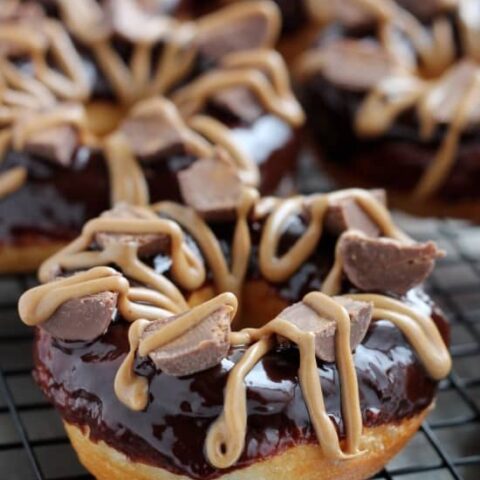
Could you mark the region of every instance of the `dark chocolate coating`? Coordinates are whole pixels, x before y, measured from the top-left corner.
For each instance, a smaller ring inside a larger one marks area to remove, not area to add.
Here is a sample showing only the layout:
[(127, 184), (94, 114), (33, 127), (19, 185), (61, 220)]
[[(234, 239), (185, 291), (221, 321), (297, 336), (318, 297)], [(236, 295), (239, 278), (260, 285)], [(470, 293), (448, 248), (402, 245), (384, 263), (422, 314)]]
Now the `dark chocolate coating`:
[[(172, 377), (155, 370), (153, 364), (147, 358), (136, 358), (136, 373), (149, 378), (150, 394), (148, 407), (143, 412), (133, 412), (119, 402), (113, 390), (114, 376), (128, 350), (127, 330), (129, 325), (119, 317), (109, 328), (106, 334), (93, 342), (65, 342), (53, 339), (48, 333), (38, 329), (35, 347), (35, 379), (66, 421), (81, 428), (88, 427), (93, 441), (102, 441), (124, 453), (131, 459), (197, 479), (213, 479), (225, 473), (209, 465), (204, 452), (204, 442), (209, 426), (220, 415), (223, 405), (223, 392), (228, 373), (241, 356), (244, 347), (232, 348), (228, 357), (221, 364), (206, 371), (180, 378)], [(367, 428), (399, 421), (419, 413), (432, 403), (437, 385), (428, 375), (402, 333), (387, 320), (372, 323), (364, 340), (355, 352), (355, 362), (358, 376), (363, 422)], [(248, 416), (245, 448), (240, 460), (232, 469), (239, 469), (300, 444), (313, 444), (317, 442), (302, 395), (298, 379), (299, 357), (297, 347), (283, 348), (278, 347), (263, 358), (247, 377), (247, 402)], [(335, 239), (326, 235), (315, 253), (287, 282), (272, 286), (272, 295), (289, 303), (297, 302), (307, 292), (321, 288), (321, 280), (332, 263)], [(345, 434), (341, 411), (339, 378), (336, 364), (319, 362), (318, 367), (327, 409), (342, 438)], [(404, 301), (425, 314), (431, 314), (444, 336), (448, 337), (446, 320), (423, 292), (419, 289), (410, 291)], [(285, 251), (305, 232), (306, 220), (293, 216), (279, 245), (279, 254)], [(254, 222), (251, 226), (253, 250), (247, 280), (262, 279), (256, 255), (262, 224)], [(216, 225), (215, 232), (228, 259), (232, 224)], [(171, 264), (163, 255), (149, 261), (158, 271), (167, 274)], [(344, 292), (352, 288), (345, 283)]]

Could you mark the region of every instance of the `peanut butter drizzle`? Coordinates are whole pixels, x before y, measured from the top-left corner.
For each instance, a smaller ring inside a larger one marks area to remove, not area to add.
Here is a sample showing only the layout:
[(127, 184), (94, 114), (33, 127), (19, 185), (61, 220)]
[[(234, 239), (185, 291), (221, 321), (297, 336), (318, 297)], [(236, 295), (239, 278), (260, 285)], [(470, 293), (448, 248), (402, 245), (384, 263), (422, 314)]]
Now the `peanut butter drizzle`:
[[(334, 459), (347, 459), (361, 454), (362, 421), (357, 380), (350, 344), (350, 319), (345, 309), (329, 297), (319, 292), (310, 292), (302, 301), (319, 314), (335, 320), (337, 324), (336, 345), (336, 359), (339, 368), (343, 415), (346, 427), (346, 452), (342, 452), (336, 431), (326, 412), (317, 366), (313, 333), (299, 331), (295, 326), (281, 318), (281, 314), (260, 329), (247, 329), (232, 334), (231, 341), (233, 345), (253, 344), (230, 372), (225, 390), (225, 401), (222, 415), (211, 425), (206, 442), (206, 450), (209, 461), (218, 468), (228, 468), (238, 460), (244, 448), (247, 418), (245, 378), (253, 368), (274, 345), (274, 336), (279, 335), (298, 345), (300, 353), (300, 384), (319, 443), (325, 455)], [(409, 340), (430, 375), (436, 380), (444, 378), (451, 370), (451, 358), (441, 336), (432, 319), (416, 312), (402, 303), (385, 296), (372, 294), (344, 295), (359, 301), (373, 302), (374, 306), (373, 320), (387, 319), (395, 324)]]
[(6, 197), (12, 193), (18, 191), (25, 183), (27, 179), (27, 170), (23, 167), (17, 167), (0, 174), (0, 200)]
[(101, 232), (131, 234), (161, 234), (168, 235), (171, 241), (172, 275), (176, 283), (184, 289), (191, 290), (198, 288), (204, 283), (206, 275), (203, 264), (185, 242), (184, 234), (179, 226), (171, 220), (155, 218), (147, 220), (133, 220), (99, 218), (91, 221), (86, 224), (80, 237), (48, 260), (42, 265), (39, 271), (39, 278), (41, 282), (47, 282), (62, 269), (75, 270), (113, 263), (119, 267), (126, 276), (146, 285), (161, 295), (164, 308), (177, 313), (188, 308), (186, 300), (174, 283), (162, 275), (158, 275), (153, 270), (138, 259), (137, 251), (138, 247), (133, 243), (123, 244), (113, 242), (102, 251), (86, 251), (93, 240), (95, 234)]
[[(287, 73), (284, 65), (276, 52), (263, 50), (234, 53), (226, 56), (222, 63), (227, 68), (220, 70), (214, 70), (200, 77), (189, 84), (173, 93), (172, 98), (184, 115), (189, 116), (197, 113), (214, 94), (221, 90), (233, 87), (244, 86), (252, 91), (258, 98), (266, 109), (293, 126), (300, 126), (304, 120), (304, 115), (292, 93), (286, 87)], [(261, 73), (259, 69), (266, 72), (266, 74)]]
[[(379, 81), (367, 95), (357, 112), (354, 124), (357, 135), (365, 137), (377, 137), (387, 132), (394, 122), (402, 113), (411, 108), (416, 108), (419, 119), (421, 136), (428, 141), (434, 133), (434, 128), (437, 124), (434, 111), (424, 108), (431, 95), (446, 95), (461, 88), (457, 83), (447, 81), (451, 70), (457, 68), (455, 61), (455, 39), (452, 27), (446, 18), (441, 16), (433, 21), (431, 32), (411, 14), (392, 1), (353, 0), (379, 21), (379, 38), (386, 52), (391, 52), (392, 64), (392, 74)], [(477, 61), (476, 72), (472, 76), (472, 88), (465, 88), (459, 98), (453, 116), (447, 120), (448, 132), (438, 151), (419, 181), (413, 193), (419, 198), (431, 197), (438, 192), (452, 170), (462, 133), (476, 120), (475, 107), (480, 88), (475, 79), (480, 71), (478, 64), (480, 60), (480, 31), (477, 21), (480, 17), (480, 10), (475, 0), (446, 1), (445, 6), (459, 11), (459, 18), (462, 44), (465, 50), (465, 57)], [(300, 76), (308, 77), (324, 69), (324, 56), (321, 48), (306, 53), (300, 62), (298, 72)], [(420, 60), (411, 64), (411, 60), (396, 48), (392, 36), (385, 33), (395, 28), (406, 34)]]
[(218, 291), (229, 291), (235, 294), (240, 295), (249, 260), (251, 248), (251, 241), (248, 223), (248, 216), (258, 197), (257, 190), (245, 188), (237, 210), (237, 220), (233, 238), (231, 267), (228, 266), (220, 245), (214, 234), (202, 218), (190, 208), (171, 202), (163, 202), (153, 205), (153, 210), (159, 214), (167, 215), (189, 232), (198, 244), (212, 272), (213, 280)]
[[(110, 11), (94, 0), (58, 0), (63, 23), (47, 17), (23, 20), (6, 20), (0, 30), (0, 41), (8, 42), (22, 50), (32, 60), (34, 75), (23, 74), (13, 63), (4, 58), (0, 58), (0, 121), (15, 132), (14, 148), (21, 149), (31, 134), (53, 125), (72, 124), (80, 130), (82, 142), (104, 148), (111, 181), (112, 203), (126, 201), (138, 205), (147, 205), (149, 200), (146, 180), (130, 148), (116, 131), (108, 139), (100, 139), (88, 131), (83, 116), (72, 120), (70, 108), (82, 109), (81, 105), (63, 107), (62, 102), (83, 102), (91, 97), (91, 87), (87, 72), (79, 53), (67, 31), (90, 49), (97, 63), (118, 97), (126, 106), (133, 106), (131, 113), (134, 117), (138, 112), (135, 102), (148, 98), (152, 108), (163, 109), (170, 115), (173, 108), (152, 97), (170, 94), (171, 89), (190, 73), (198, 53), (197, 38), (222, 24), (250, 15), (262, 16), (266, 25), (266, 33), (261, 45), (262, 50), (271, 48), (279, 34), (280, 20), (278, 10), (268, 2), (243, 3), (192, 22), (181, 22), (169, 16), (146, 13), (135, 0), (118, 0), (110, 3)], [(241, 77), (236, 84), (250, 88), (252, 83), (264, 108), (295, 126), (303, 122), (303, 114), (290, 89), (286, 68), (276, 53), (263, 50), (238, 53), (227, 56), (214, 72), (206, 75), (208, 84), (215, 89), (222, 88), (222, 68), (229, 77), (233, 68), (241, 70)], [(240, 177), (247, 185), (257, 187), (259, 183), (259, 172), (256, 164), (233, 139), (227, 127), (214, 119), (202, 115), (191, 120), (191, 126), (178, 122), (188, 152), (200, 157), (212, 155), (216, 146), (223, 147), (239, 170)], [(131, 59), (127, 64), (115, 50), (113, 40), (118, 33), (134, 46)], [(49, 66), (47, 55), (53, 55), (62, 72)], [(160, 58), (155, 58), (154, 47), (162, 43)], [(267, 76), (255, 71), (259, 68), (265, 69)], [(48, 112), (53, 107), (56, 113)]]
[[(135, 374), (133, 368), (136, 352), (144, 356), (177, 339), (221, 307), (231, 308), (231, 318), (235, 317), (251, 251), (251, 243), (248, 220), (259, 204), (262, 218), (268, 215), (260, 243), (260, 268), (267, 281), (282, 281), (294, 272), (311, 253), (320, 240), (323, 220), (329, 203), (347, 197), (354, 198), (379, 227), (383, 234), (407, 242), (411, 240), (393, 224), (386, 208), (369, 192), (355, 189), (304, 198), (258, 200), (256, 192), (245, 187), (238, 209), (232, 249), (232, 266), (228, 267), (219, 242), (204, 220), (190, 208), (169, 202), (155, 204), (151, 210), (136, 206), (144, 219), (116, 219), (100, 218), (89, 222), (78, 239), (42, 265), (38, 276), (44, 284), (25, 293), (20, 300), (19, 310), (22, 320), (29, 325), (38, 325), (47, 320), (67, 300), (106, 291), (119, 292), (118, 308), (125, 320), (133, 322), (129, 332), (130, 349), (116, 375), (114, 387), (118, 399), (134, 411), (144, 410), (148, 405), (148, 381)], [(314, 334), (300, 330), (280, 315), (259, 329), (250, 328), (230, 333), (230, 344), (235, 345), (251, 345), (230, 373), (225, 391), (224, 412), (211, 427), (206, 440), (206, 451), (209, 461), (218, 468), (228, 468), (237, 461), (244, 448), (247, 418), (245, 377), (269, 350), (274, 347), (277, 335), (296, 343), (300, 351), (300, 384), (318, 440), (324, 453), (331, 458), (344, 460), (361, 454), (362, 424), (358, 385), (350, 342), (350, 318), (345, 308), (328, 296), (338, 293), (342, 268), (337, 259), (326, 283), (334, 286), (324, 287), (324, 292), (310, 292), (302, 301), (321, 316), (335, 320), (337, 327), (335, 342), (340, 377), (342, 405), (347, 438), (343, 451), (336, 429), (326, 413), (317, 365)], [(430, 375), (437, 380), (448, 374), (451, 364), (447, 349), (432, 319), (391, 298), (373, 294), (355, 294), (347, 297), (357, 300), (374, 303), (374, 318), (391, 320), (409, 339)], [(153, 271), (139, 260), (136, 243), (110, 242), (103, 251), (87, 251), (95, 234), (101, 232), (132, 234), (164, 234), (169, 236), (171, 244), (171, 275), (175, 284), (162, 275)], [(187, 246), (182, 228), (189, 232), (197, 243), (212, 274), (219, 295), (190, 310), (185, 299), (176, 285), (190, 292), (205, 284), (206, 272), (204, 265)], [(310, 224), (302, 238), (280, 259), (276, 257), (277, 244), (289, 217), (299, 214), (306, 210)], [(176, 321), (168, 323), (150, 336), (142, 339), (143, 331), (150, 321), (167, 318), (173, 315), (180, 315)], [(61, 270), (89, 270), (49, 282)], [(146, 286), (131, 287), (126, 277)], [(103, 265), (116, 264), (123, 274)], [(170, 219), (158, 218), (157, 214), (165, 215)]]
[(123, 201), (133, 205), (147, 206), (149, 202), (149, 195), (148, 186), (142, 170), (136, 159), (128, 142), (121, 133), (116, 133), (107, 138), (105, 142), (104, 150), (110, 176), (111, 194), (111, 204), (114, 205)]
[[(28, 173), (26, 169), (22, 167), (17, 167), (0, 174), (0, 200), (6, 197), (12, 193), (19, 190), (26, 182)], [(0, 164), (2, 163), (4, 156), (12, 137), (11, 131), (7, 130), (0, 130)]]

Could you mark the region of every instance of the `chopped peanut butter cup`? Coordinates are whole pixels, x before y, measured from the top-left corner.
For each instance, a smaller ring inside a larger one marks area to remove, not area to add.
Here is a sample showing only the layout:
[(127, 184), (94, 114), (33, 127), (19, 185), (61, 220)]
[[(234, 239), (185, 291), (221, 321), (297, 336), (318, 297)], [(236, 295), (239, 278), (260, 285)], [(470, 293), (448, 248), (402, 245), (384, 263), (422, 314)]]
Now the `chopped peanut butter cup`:
[(103, 334), (107, 329), (116, 314), (116, 310), (118, 293), (109, 291), (78, 298), (70, 299), (60, 306), (50, 318), (45, 322), (41, 324), (41, 327), (53, 336), (62, 340), (75, 341), (91, 341)]
[(37, 132), (29, 137), (25, 145), (25, 151), (46, 159), (61, 166), (67, 167), (71, 165), (73, 161), (74, 155), (78, 142), (78, 137), (77, 133), (73, 127), (66, 125), (62, 125)]
[(183, 144), (182, 133), (177, 123), (181, 122), (173, 106), (169, 104), (159, 102), (149, 108), (147, 104), (139, 104), (138, 108), (124, 121), (121, 127), (122, 132), (128, 140), (134, 154), (142, 160), (148, 160), (155, 157), (164, 156), (181, 151)]
[[(228, 337), (230, 332), (231, 308), (223, 306), (204, 319), (197, 325), (173, 341), (150, 353), (149, 356), (159, 370), (169, 375), (176, 376), (185, 376), (208, 369), (220, 363), (227, 355), (230, 345)], [(163, 320), (156, 321), (147, 326), (141, 339), (145, 339), (160, 330), (166, 325), (179, 319), (179, 315)]]
[[(327, 317), (321, 316), (313, 309), (303, 302), (299, 302), (285, 309), (279, 316), (279, 317), (290, 322), (302, 331), (315, 333), (315, 351), (318, 359), (328, 362), (334, 362), (336, 349), (335, 344), (335, 336), (337, 328), (335, 320)], [(361, 301), (357, 301), (342, 297), (333, 297), (333, 299), (347, 310), (351, 320), (350, 346), (352, 351), (360, 344), (366, 333), (372, 318), (373, 307), (371, 303)], [(279, 340), (284, 343), (284, 339)]]
[(372, 88), (392, 71), (393, 65), (391, 58), (379, 44), (371, 40), (357, 41), (344, 39), (332, 43), (326, 46), (324, 52), (322, 70), (322, 74), (330, 81), (337, 85), (350, 90), (355, 90), (363, 91)]
[[(120, 234), (114, 233), (100, 232), (95, 234), (95, 240), (98, 245), (104, 249), (113, 243), (123, 243), (121, 244), (135, 243), (138, 247), (138, 254), (142, 257), (148, 257), (168, 250), (170, 246), (170, 241), (168, 235), (154, 234)], [(153, 216), (145, 214), (145, 211), (123, 203), (117, 205), (111, 210), (105, 212), (100, 216), (103, 218), (116, 219), (151, 220)]]
[(216, 107), (226, 111), (238, 119), (247, 123), (253, 123), (262, 115), (263, 110), (260, 104), (248, 88), (242, 87), (233, 87), (221, 91), (214, 95), (214, 96), (210, 102)]
[(278, 33), (279, 25), (279, 16), (274, 4), (269, 2), (238, 4), (230, 8), (229, 21), (225, 21), (225, 16), (222, 10), (219, 11), (200, 20), (198, 34), (196, 40), (196, 46), (202, 55), (212, 61), (217, 61), (229, 53), (265, 47), (273, 42)]
[(339, 253), (343, 263), (343, 269), (348, 278), (356, 287), (366, 291), (381, 291), (402, 294), (424, 281), (431, 272), (434, 266), (435, 259), (439, 258), (444, 255), (433, 242), (419, 243), (407, 243), (388, 238), (370, 238), (359, 232), (354, 231), (343, 234), (339, 241)]
[(180, 189), (185, 202), (205, 218), (216, 220), (230, 218), (240, 204), (242, 196), (242, 184), (235, 169), (228, 163), (217, 156), (213, 158), (202, 159), (196, 162), (186, 170), (179, 172), (178, 177)]
[[(325, 225), (328, 231), (334, 235), (339, 235), (344, 231), (353, 229), (358, 230), (372, 237), (378, 236), (381, 232), (378, 226), (352, 196), (340, 199), (332, 199), (329, 204), (325, 221)], [(377, 200), (386, 206), (386, 194), (384, 190), (377, 189), (371, 192)]]

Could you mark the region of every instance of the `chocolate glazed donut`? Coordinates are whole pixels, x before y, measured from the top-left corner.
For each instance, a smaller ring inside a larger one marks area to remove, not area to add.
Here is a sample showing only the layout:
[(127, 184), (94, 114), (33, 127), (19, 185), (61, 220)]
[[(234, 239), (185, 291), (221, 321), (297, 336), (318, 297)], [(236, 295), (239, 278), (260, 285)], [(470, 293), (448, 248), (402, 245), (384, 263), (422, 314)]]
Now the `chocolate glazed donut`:
[(332, 27), (326, 30), (314, 48), (305, 54), (297, 67), (312, 134), (335, 178), (344, 183), (368, 186), (384, 186), (390, 190), (393, 204), (420, 214), (459, 216), (480, 220), (477, 183), (480, 178), (477, 107), (480, 95), (479, 72), (478, 32), (479, 17), (472, 14), (473, 3), (467, 1), (451, 7), (447, 13), (434, 14), (434, 9), (423, 11), (423, 24), (404, 9), (388, 2), (371, 12), (375, 26), (362, 31)]
[(443, 255), (432, 242), (416, 243), (392, 224), (382, 191), (349, 190), (307, 197), (259, 199), (257, 192), (225, 177), (211, 183), (208, 197), (196, 194), (203, 189), (203, 178), (187, 174), (182, 180), (193, 191), (186, 206), (164, 201), (149, 208), (120, 205), (86, 225), (81, 236), (42, 265), (38, 276), (43, 284), (23, 294), (18, 308), (23, 322), (37, 328), (34, 356), (36, 381), (60, 413), (79, 458), (96, 478), (175, 479), (317, 479), (321, 470), (323, 479), (368, 478), (378, 470), (410, 439), (433, 404), (437, 381), (447, 375), (452, 364), (447, 350), (448, 330), (446, 319), (419, 286), (432, 269), (436, 258)]
[(4, 54), (0, 67), (0, 74), (7, 84), (0, 105), (3, 120), (0, 139), (0, 271), (31, 270), (43, 258), (76, 236), (84, 223), (120, 200), (139, 205), (166, 199), (183, 201), (177, 175), (202, 158), (211, 158), (234, 169), (245, 184), (269, 194), (285, 183), (294, 168), (299, 145), (299, 130), (303, 122), (303, 112), (291, 92), (286, 68), (280, 56), (272, 50), (280, 28), (279, 12), (270, 2), (260, 2), (230, 6), (192, 22), (181, 21), (166, 15), (157, 2), (123, 0), (99, 3), (94, 0), (48, 2), (47, 14), (38, 3), (21, 3), (11, 0), (0, 14), (0, 48)]

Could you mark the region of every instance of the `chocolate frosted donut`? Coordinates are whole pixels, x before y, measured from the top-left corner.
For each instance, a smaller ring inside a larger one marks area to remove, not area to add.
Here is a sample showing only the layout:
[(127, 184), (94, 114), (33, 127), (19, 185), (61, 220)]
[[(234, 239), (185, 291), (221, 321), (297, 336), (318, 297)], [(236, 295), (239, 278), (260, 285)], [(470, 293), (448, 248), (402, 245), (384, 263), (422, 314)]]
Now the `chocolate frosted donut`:
[(272, 50), (280, 27), (280, 18), (276, 7), (268, 2), (233, 5), (193, 21), (181, 21), (167, 15), (171, 2), (128, 0), (98, 2), (94, 0), (37, 2), (21, 2), (10, 0), (0, 12), (0, 76), (2, 80), (0, 150), (0, 271), (31, 270), (43, 258), (76, 236), (84, 223), (120, 200), (139, 205), (166, 199), (183, 202), (177, 175), (204, 158), (214, 159), (233, 168), (245, 184), (267, 193), (275, 191), (293, 170), (299, 145), (299, 129), (303, 122), (303, 112), (291, 92), (286, 68), (280, 56)]
[(304, 55), (298, 69), (312, 133), (333, 174), (342, 183), (386, 187), (394, 204), (421, 214), (434, 214), (460, 216), (480, 220), (477, 183), (480, 178), (478, 131), (478, 105), (480, 97), (478, 35), (480, 19), (477, 3), (466, 1), (450, 7), (448, 14), (438, 14), (428, 17), (425, 10), (422, 23), (405, 9), (388, 2), (376, 7), (371, 13), (376, 20), (375, 26), (362, 33), (332, 27), (323, 34), (316, 47)]
[[(148, 208), (119, 205), (85, 225), (82, 235), (43, 264), (38, 275), (43, 284), (24, 293), (18, 307), (23, 322), (37, 328), (34, 356), (34, 375), (39, 386), (60, 412), (73, 445), (85, 467), (97, 478), (174, 479), (316, 479), (321, 469), (323, 479), (367, 478), (380, 469), (412, 436), (433, 404), (437, 382), (449, 373), (451, 362), (447, 349), (448, 327), (445, 317), (419, 286), (443, 254), (432, 242), (416, 243), (392, 223), (382, 191), (351, 190), (282, 200), (274, 197), (259, 198), (257, 192), (243, 185), (212, 181), (207, 199), (191, 194), (187, 206), (163, 201)], [(203, 190), (201, 175), (188, 180), (191, 189)]]

